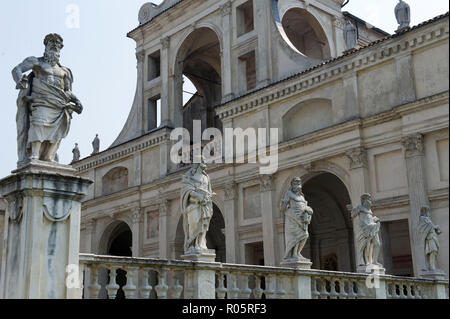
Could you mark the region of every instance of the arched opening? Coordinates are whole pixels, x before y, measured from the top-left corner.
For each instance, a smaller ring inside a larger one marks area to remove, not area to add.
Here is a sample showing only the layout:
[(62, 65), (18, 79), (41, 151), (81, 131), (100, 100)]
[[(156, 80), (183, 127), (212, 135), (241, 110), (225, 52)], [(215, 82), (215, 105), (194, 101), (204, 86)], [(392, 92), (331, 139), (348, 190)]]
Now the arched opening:
[[(225, 228), (225, 221), (221, 212), (219, 208), (213, 203), (213, 215), (210, 223), (209, 230), (206, 237), (208, 249), (214, 249), (216, 254), (216, 262), (226, 263), (226, 251)], [(175, 250), (175, 258), (178, 259), (184, 254), (184, 236), (183, 221), (183, 217), (181, 217), (177, 227), (177, 231), (176, 235), (174, 248)]]
[(222, 123), (215, 113), (214, 106), (220, 103), (222, 98), (222, 70), (220, 50), (221, 50), (219, 38), (213, 30), (205, 27), (202, 27), (191, 33), (182, 44), (178, 52), (175, 64), (175, 112), (180, 114), (178, 121), (183, 123), (179, 123), (175, 119), (176, 125), (181, 125), (189, 131), (192, 137), (193, 129), (193, 120), (202, 120), (202, 132), (207, 128), (215, 127), (222, 130)]
[(331, 173), (320, 173), (305, 182), (303, 189), (304, 194), (309, 206), (313, 208), (314, 213), (310, 227), (310, 239), (304, 249), (304, 255), (312, 260), (314, 269), (354, 272), (355, 266), (353, 240), (353, 226), (348, 207), (351, 203), (350, 197), (346, 187), (340, 179)]
[[(105, 241), (101, 253), (106, 255), (122, 257), (132, 257), (132, 232), (128, 225), (124, 222), (118, 222), (109, 227), (103, 236)], [(99, 273), (99, 282), (102, 287), (102, 289), (99, 294), (99, 299), (105, 299), (107, 296), (107, 291), (103, 288), (110, 283), (110, 270), (102, 269)], [(126, 273), (124, 270), (118, 269), (116, 275), (116, 283), (120, 287), (117, 293), (116, 299), (126, 299), (122, 288), (127, 284)]]
[(314, 16), (306, 10), (299, 8), (292, 8), (285, 13), (282, 20), (282, 26), (287, 37), (290, 42), (288, 44), (294, 47), (297, 51), (310, 58), (316, 60), (324, 60), (330, 58), (330, 47), (326, 36), (320, 24)]

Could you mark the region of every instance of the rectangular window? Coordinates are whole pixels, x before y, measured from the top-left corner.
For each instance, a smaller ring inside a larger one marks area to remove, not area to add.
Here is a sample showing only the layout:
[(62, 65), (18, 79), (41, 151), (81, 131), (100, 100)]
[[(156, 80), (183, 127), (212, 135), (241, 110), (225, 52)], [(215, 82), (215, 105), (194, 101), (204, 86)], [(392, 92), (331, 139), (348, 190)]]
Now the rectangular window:
[(152, 98), (148, 100), (148, 104), (147, 117), (148, 129), (146, 130), (150, 131), (160, 126), (161, 120), (161, 100), (158, 96), (158, 98)]
[(239, 86), (246, 89), (246, 91), (252, 90), (252, 89), (256, 88), (256, 58), (255, 51), (246, 54), (240, 57), (239, 58)]
[(236, 8), (237, 22), (237, 36), (239, 37), (254, 30), (254, 21), (253, 4), (253, 0), (249, 0)]
[(148, 59), (147, 62), (148, 68), (147, 72), (148, 76), (148, 81), (150, 81), (159, 77), (160, 77), (161, 72), (160, 67), (160, 51), (155, 52), (155, 53), (148, 55)]

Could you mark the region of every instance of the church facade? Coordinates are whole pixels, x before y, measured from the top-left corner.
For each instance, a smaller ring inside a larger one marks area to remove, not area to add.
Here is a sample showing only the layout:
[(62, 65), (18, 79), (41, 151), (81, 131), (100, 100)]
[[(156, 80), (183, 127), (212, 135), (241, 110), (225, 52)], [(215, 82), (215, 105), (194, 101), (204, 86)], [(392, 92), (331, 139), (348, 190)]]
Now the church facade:
[[(280, 266), (285, 251), (284, 219), (280, 211), (280, 204), (294, 177), (302, 178), (304, 195), (314, 212), (304, 255), (312, 260), (314, 269), (357, 272), (354, 227), (351, 212), (360, 202), (361, 194), (370, 193), (373, 199), (373, 212), (381, 221), (382, 262), (387, 274), (419, 277), (424, 266), (424, 252), (418, 242), (420, 209), (429, 205), (433, 222), (441, 227), (438, 265), (448, 279), (449, 267), (448, 170), (449, 134), (448, 13), (391, 35), (342, 10), (343, 0), (298, 1), (288, 0), (165, 0), (161, 5), (145, 4), (139, 12), (139, 26), (127, 35), (136, 41), (137, 73), (136, 98), (120, 136), (109, 149), (72, 164), (80, 176), (94, 181), (82, 206), (81, 253), (108, 255), (179, 259), (183, 252), (184, 234), (180, 203), (181, 179), (189, 167), (171, 161), (170, 153), (174, 143), (169, 137), (173, 129), (183, 127), (193, 135), (193, 120), (202, 121), (202, 128), (216, 128), (222, 132), (228, 128), (266, 128), (268, 141), (273, 138), (270, 128), (278, 128), (278, 170), (272, 175), (261, 175), (258, 165), (250, 162), (209, 164), (208, 169), (214, 193), (214, 212), (207, 237), (208, 248), (216, 250), (216, 261), (223, 263)], [(186, 78), (198, 89), (187, 102), (182, 99)], [(348, 47), (346, 27), (349, 21), (353, 24), (356, 44), (352, 49)]]

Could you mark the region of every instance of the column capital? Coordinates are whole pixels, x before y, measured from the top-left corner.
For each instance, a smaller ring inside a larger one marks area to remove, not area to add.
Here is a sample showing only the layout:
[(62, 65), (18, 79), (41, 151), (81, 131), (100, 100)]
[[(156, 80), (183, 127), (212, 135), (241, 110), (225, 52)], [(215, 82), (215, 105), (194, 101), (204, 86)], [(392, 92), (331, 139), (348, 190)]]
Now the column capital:
[(260, 175), (260, 186), (261, 192), (268, 192), (273, 190), (273, 176), (271, 175)]
[(346, 156), (350, 159), (350, 169), (364, 168), (368, 167), (368, 163), (367, 150), (365, 147), (358, 147), (350, 150), (346, 152)]
[(132, 220), (133, 224), (136, 224), (142, 222), (143, 216), (143, 214), (141, 214), (141, 209), (138, 207), (132, 209)]
[(231, 10), (232, 4), (231, 6), (231, 1), (226, 2), (224, 5), (223, 4), (220, 8), (221, 13), (223, 17), (227, 16), (231, 14)]
[(143, 51), (139, 52), (136, 53), (136, 58), (139, 63), (143, 63), (145, 59), (145, 52)]
[(170, 45), (170, 37), (165, 37), (161, 39), (161, 44), (163, 49), (169, 49)]
[(228, 200), (232, 200), (236, 199), (237, 195), (237, 184), (233, 182), (234, 183), (230, 183), (226, 185), (225, 186), (225, 199)]
[(168, 206), (169, 208), (169, 201), (166, 199), (162, 199), (159, 205), (159, 212), (160, 216), (167, 216), (169, 211)]
[(405, 148), (405, 154), (406, 158), (425, 155), (424, 154), (424, 136), (420, 133), (416, 133), (418, 134), (413, 134), (405, 137), (402, 139), (402, 143)]

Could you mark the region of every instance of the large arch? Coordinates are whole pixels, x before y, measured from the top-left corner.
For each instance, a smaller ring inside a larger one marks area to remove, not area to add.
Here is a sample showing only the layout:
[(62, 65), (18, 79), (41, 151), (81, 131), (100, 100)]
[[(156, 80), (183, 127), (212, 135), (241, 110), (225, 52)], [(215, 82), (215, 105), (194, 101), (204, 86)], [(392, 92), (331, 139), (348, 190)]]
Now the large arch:
[[(213, 215), (210, 224), (209, 230), (206, 237), (207, 245), (208, 249), (214, 249), (216, 252), (216, 262), (226, 263), (226, 251), (225, 228), (225, 221), (222, 213), (218, 206), (213, 202)], [(177, 226), (174, 249), (175, 249), (175, 258), (178, 259), (184, 254), (184, 241), (183, 216), (181, 216)]]
[[(222, 101), (222, 78), (221, 37), (213, 27), (208, 25), (202, 25), (189, 33), (184, 39), (177, 51), (176, 58), (174, 62), (174, 112), (180, 114), (175, 119), (175, 126), (182, 126), (188, 130), (192, 137), (193, 129), (193, 120), (202, 120), (202, 131), (210, 127), (214, 127), (222, 130), (222, 123), (215, 113), (214, 106)], [(187, 78), (195, 87), (197, 91), (185, 105), (183, 101), (183, 84), (183, 78)]]

